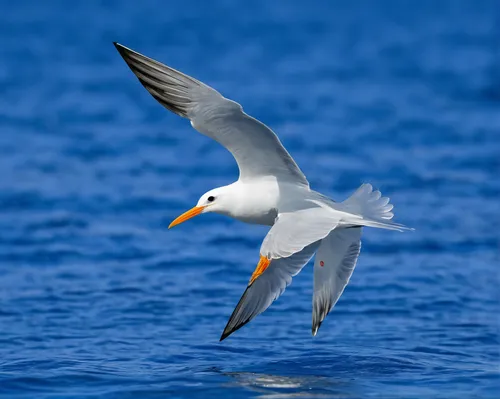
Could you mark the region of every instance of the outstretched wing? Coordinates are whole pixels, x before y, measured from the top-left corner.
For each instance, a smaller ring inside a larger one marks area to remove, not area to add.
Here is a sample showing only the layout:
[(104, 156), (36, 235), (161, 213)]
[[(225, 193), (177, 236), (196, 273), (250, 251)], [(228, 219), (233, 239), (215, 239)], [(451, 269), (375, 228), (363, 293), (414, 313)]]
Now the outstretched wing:
[(315, 257), (314, 268), (314, 287), (313, 302), (312, 333), (315, 336), (322, 322), (336, 303), (346, 287), (353, 272), (360, 252), (361, 244), (361, 227), (352, 227), (350, 228), (341, 228), (334, 230), (326, 237), (322, 240)]
[(272, 130), (262, 123), (243, 112), (242, 107), (237, 103), (224, 97), (217, 91), (197, 80), (119, 44), (114, 43), (119, 52), (142, 84), (156, 100), (169, 110), (183, 117), (190, 119), (192, 126), (201, 133), (215, 140), (230, 151), (237, 162), (240, 172), (240, 181), (265, 176), (274, 176), (281, 180), (308, 186), (307, 180), (295, 162), (283, 146), (278, 138)]
[(221, 337), (221, 341), (240, 328), (249, 322), (255, 317), (266, 310), (271, 304), (275, 300), (282, 294), (287, 286), (291, 283), (292, 277), (299, 273), (311, 258), (319, 245), (319, 242), (308, 246), (301, 251), (289, 257), (269, 260), (261, 256), (261, 260), (250, 280), (249, 284), (232, 314), (225, 328)]

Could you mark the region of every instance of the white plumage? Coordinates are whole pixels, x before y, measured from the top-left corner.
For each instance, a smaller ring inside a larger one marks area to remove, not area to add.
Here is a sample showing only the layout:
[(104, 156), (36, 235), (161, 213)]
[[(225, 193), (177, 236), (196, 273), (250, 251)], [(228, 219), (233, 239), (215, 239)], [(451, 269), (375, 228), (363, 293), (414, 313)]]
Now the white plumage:
[(340, 297), (352, 274), (360, 251), (361, 227), (367, 226), (401, 231), (408, 228), (391, 221), (393, 214), (389, 198), (383, 197), (368, 184), (364, 184), (346, 201), (338, 203), (310, 189), (307, 179), (271, 129), (245, 113), (239, 104), (224, 97), (213, 89), (197, 80), (119, 44), (115, 43), (116, 48), (143, 85), (160, 103), (173, 112), (190, 120), (195, 129), (218, 142), (232, 153), (239, 167), (239, 178), (235, 183), (209, 191), (200, 198), (196, 206), (172, 222), (171, 227), (201, 213), (212, 212), (223, 214), (245, 222), (272, 226), (262, 244), (260, 252), (260, 261), (246, 289), (222, 334), (221, 341), (268, 308), (317, 251), (314, 269), (313, 324), (312, 329), (314, 336), (321, 323)]

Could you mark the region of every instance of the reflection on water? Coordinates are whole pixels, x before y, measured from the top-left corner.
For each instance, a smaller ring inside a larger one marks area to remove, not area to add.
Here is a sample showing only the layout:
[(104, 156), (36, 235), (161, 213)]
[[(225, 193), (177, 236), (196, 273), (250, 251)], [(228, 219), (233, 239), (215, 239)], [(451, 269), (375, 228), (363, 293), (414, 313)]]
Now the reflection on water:
[(340, 380), (336, 381), (326, 377), (309, 375), (297, 376), (285, 376), (247, 372), (224, 372), (223, 375), (231, 377), (232, 381), (228, 385), (235, 385), (246, 388), (258, 393), (258, 398), (304, 398), (308, 397), (321, 398), (325, 397), (334, 398), (354, 398), (353, 394), (347, 391), (347, 383)]
[(227, 377), (230, 381), (223, 384), (227, 387), (242, 388), (260, 398), (361, 398), (366, 397), (366, 385), (379, 391), (386, 384), (391, 384), (392, 390), (385, 392), (385, 397), (398, 398), (398, 397), (419, 398), (428, 394), (426, 386), (414, 386), (410, 389), (399, 390), (395, 381), (402, 381), (415, 375), (434, 378), (434, 372), (427, 373), (426, 368), (434, 364), (431, 356), (420, 355), (418, 360), (410, 353), (391, 350), (391, 356), (381, 357), (377, 348), (363, 347), (367, 355), (362, 356), (350, 353), (338, 345), (335, 354), (328, 355), (318, 350), (317, 353), (304, 356), (289, 356), (288, 358), (270, 362), (255, 363), (249, 371), (223, 371), (214, 367), (210, 371)]

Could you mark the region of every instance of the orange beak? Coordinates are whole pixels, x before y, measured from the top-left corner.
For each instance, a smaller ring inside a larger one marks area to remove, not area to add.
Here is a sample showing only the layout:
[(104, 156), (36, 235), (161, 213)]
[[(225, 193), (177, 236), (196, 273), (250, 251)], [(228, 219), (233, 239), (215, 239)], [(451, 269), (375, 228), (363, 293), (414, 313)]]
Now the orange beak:
[(196, 206), (184, 213), (178, 217), (173, 221), (171, 223), (168, 227), (168, 229), (169, 229), (190, 219), (202, 213), (206, 206)]

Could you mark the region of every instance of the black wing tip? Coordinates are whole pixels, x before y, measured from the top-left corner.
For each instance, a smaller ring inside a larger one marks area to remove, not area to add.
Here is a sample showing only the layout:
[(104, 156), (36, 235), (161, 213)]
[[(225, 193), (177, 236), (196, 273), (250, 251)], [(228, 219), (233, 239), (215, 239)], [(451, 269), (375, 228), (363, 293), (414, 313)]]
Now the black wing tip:
[(113, 42), (113, 44), (122, 57), (124, 57), (127, 52), (130, 51), (128, 48), (117, 42)]
[(113, 42), (113, 44), (117, 50), (120, 54), (126, 61), (129, 65), (128, 59), (130, 58), (130, 54), (135, 54), (141, 56), (142, 58), (146, 58), (149, 59), (149, 58), (117, 42)]
[(323, 303), (319, 305), (320, 307), (318, 311), (313, 315), (312, 330), (312, 336), (316, 336), (318, 331), (326, 317), (330, 312), (332, 308), (332, 307), (328, 301), (327, 303)]
[(232, 330), (228, 331), (224, 330), (220, 338), (219, 342), (222, 342), (224, 340), (236, 330)]
[(231, 318), (230, 318), (226, 325), (220, 338), (219, 342), (221, 342), (231, 335), (231, 334), (237, 330), (237, 328), (228, 328), (231, 321)]
[(241, 297), (237, 305), (231, 315), (228, 321), (220, 338), (220, 342), (227, 338), (229, 336), (233, 333), (241, 328), (252, 320), (252, 318), (249, 318), (237, 324), (233, 327), (230, 327), (230, 325), (236, 315), (241, 307), (246, 296), (249, 288), (252, 286), (248, 285), (245, 291)]
[(322, 321), (319, 322), (314, 324), (313, 323), (312, 330), (312, 336), (314, 337), (316, 336), (319, 329), (321, 327)]
[(232, 328), (228, 328), (228, 326), (232, 319), (232, 317), (231, 317), (228, 322), (220, 338), (220, 342), (222, 341), (241, 328), (247, 324), (252, 320), (250, 319), (248, 319)]

